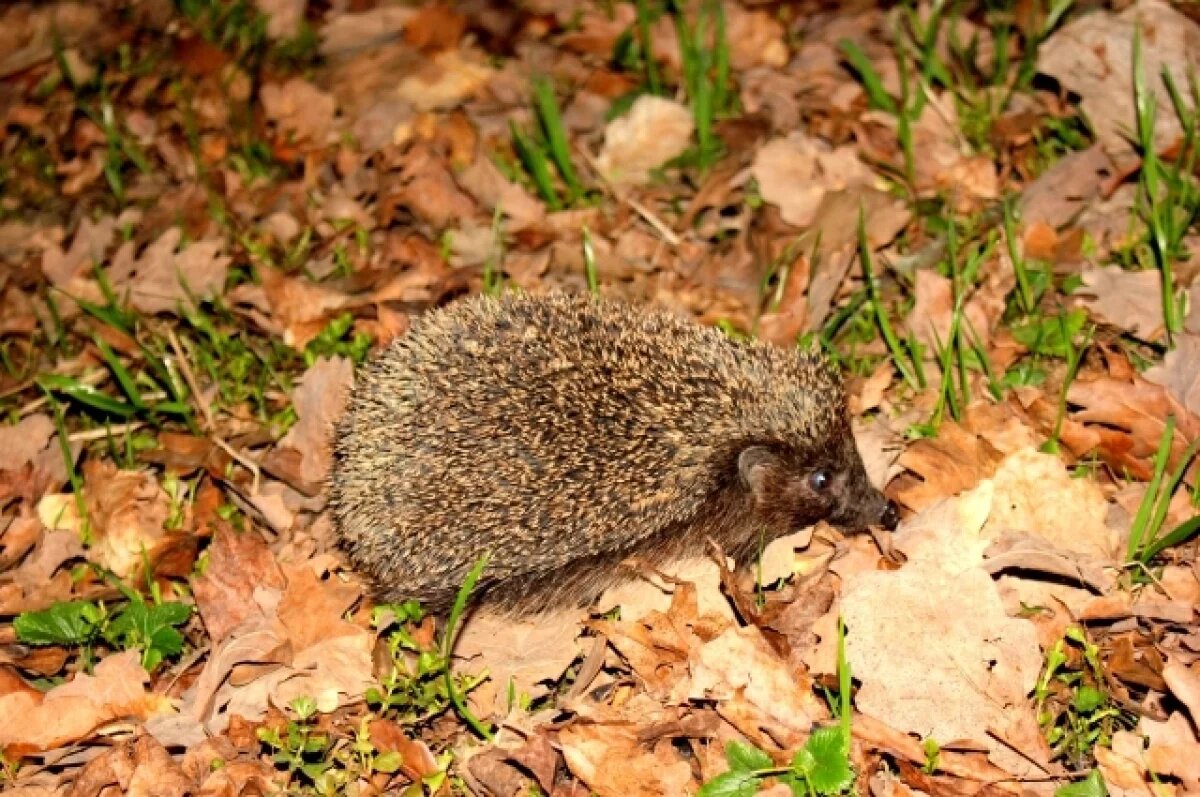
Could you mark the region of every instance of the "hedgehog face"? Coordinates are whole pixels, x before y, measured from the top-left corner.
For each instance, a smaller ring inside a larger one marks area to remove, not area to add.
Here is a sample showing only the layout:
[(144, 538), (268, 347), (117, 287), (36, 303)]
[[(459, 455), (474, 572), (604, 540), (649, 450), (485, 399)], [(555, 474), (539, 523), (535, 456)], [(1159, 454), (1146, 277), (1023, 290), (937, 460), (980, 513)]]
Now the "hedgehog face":
[(738, 469), (743, 487), (748, 491), (752, 508), (761, 524), (783, 534), (824, 520), (852, 531), (860, 531), (871, 525), (880, 525), (894, 530), (898, 517), (895, 507), (870, 483), (852, 438), (847, 434), (848, 443), (823, 451), (798, 451), (774, 446), (752, 445), (743, 449), (738, 458)]

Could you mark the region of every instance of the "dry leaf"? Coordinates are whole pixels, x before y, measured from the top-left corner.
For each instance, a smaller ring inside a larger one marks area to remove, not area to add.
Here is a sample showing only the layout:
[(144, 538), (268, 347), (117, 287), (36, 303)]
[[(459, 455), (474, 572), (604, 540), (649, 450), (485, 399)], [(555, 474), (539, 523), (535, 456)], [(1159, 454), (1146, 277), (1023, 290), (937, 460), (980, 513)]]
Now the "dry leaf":
[(1200, 27), (1166, 3), (1155, 0), (1140, 0), (1118, 14), (1102, 11), (1079, 15), (1046, 40), (1038, 50), (1038, 69), (1055, 78), (1067, 89), (1081, 97), (1081, 106), (1100, 141), (1111, 155), (1130, 153), (1129, 137), (1137, 128), (1134, 107), (1132, 45), (1136, 26), (1140, 22), (1142, 29), (1142, 64), (1146, 88), (1156, 94), (1155, 147), (1161, 152), (1179, 139), (1182, 131), (1168, 92), (1160, 77), (1164, 68), (1171, 72), (1177, 86), (1187, 86), (1187, 68), (1200, 69)]
[(402, 78), (396, 90), (396, 95), (419, 110), (447, 109), (456, 106), (479, 92), (493, 75), (493, 70), (479, 62), (474, 56), (465, 57), (464, 52), (457, 49), (447, 49), (424, 61), (416, 73)]
[(784, 221), (800, 228), (813, 224), (826, 193), (854, 187), (871, 187), (878, 181), (874, 173), (859, 159), (856, 147), (847, 145), (834, 149), (822, 140), (797, 131), (784, 138), (774, 139), (761, 147), (756, 154), (751, 170), (763, 200), (779, 206)]
[(106, 272), (117, 293), (127, 293), (133, 308), (146, 313), (174, 312), (181, 305), (190, 306), (194, 298), (205, 299), (220, 295), (223, 290), (231, 258), (221, 254), (224, 244), (221, 239), (213, 238), (197, 241), (181, 246), (183, 230), (174, 225), (143, 250), (140, 256), (134, 257), (134, 246), (132, 241), (122, 245), (113, 256)]
[(612, 182), (618, 185), (639, 185), (649, 182), (651, 171), (683, 153), (690, 144), (694, 123), (691, 111), (678, 102), (645, 93), (637, 99), (626, 114), (610, 122), (606, 127), (604, 144), (597, 160), (598, 169)]
[(1116, 265), (1085, 269), (1082, 275), (1084, 286), (1075, 294), (1083, 297), (1079, 302), (1100, 319), (1129, 332), (1142, 340), (1154, 341), (1165, 333), (1162, 302), (1161, 277), (1155, 270), (1128, 271)]
[(332, 463), (332, 436), (333, 425), (342, 413), (353, 382), (353, 365), (348, 359), (339, 356), (331, 358), (322, 358), (306, 371), (291, 398), (299, 419), (279, 443), (280, 448), (292, 448), (301, 454), (300, 477), (309, 484), (320, 485), (325, 481)]
[(108, 655), (96, 665), (94, 675), (76, 674), (73, 679), (44, 693), (26, 685), (13, 675), (0, 675), (0, 747), (24, 750), (44, 750), (80, 741), (105, 723), (127, 719), (143, 719), (172, 711), (170, 700), (164, 696), (147, 692), (145, 687), (150, 675), (141, 667), (139, 651), (132, 650)]
[(506, 713), (510, 686), (520, 695), (537, 698), (546, 694), (550, 683), (556, 682), (579, 653), (577, 639), (583, 628), (584, 613), (578, 610), (561, 610), (519, 620), (486, 612), (475, 612), (464, 626), (455, 647), (455, 657), (465, 661), (468, 670), (489, 672), (489, 682), (470, 694), (471, 701), (486, 711), (502, 715)]
[(336, 111), (336, 102), (332, 94), (321, 90), (301, 77), (294, 77), (283, 83), (268, 83), (262, 87), (260, 94), (265, 116), (278, 126), (280, 138), (312, 147), (320, 147), (328, 144), (332, 133)]
[(1193, 334), (1185, 334), (1175, 338), (1175, 347), (1167, 352), (1162, 362), (1146, 370), (1143, 375), (1146, 381), (1166, 387), (1173, 399), (1195, 415), (1200, 416), (1200, 336)]

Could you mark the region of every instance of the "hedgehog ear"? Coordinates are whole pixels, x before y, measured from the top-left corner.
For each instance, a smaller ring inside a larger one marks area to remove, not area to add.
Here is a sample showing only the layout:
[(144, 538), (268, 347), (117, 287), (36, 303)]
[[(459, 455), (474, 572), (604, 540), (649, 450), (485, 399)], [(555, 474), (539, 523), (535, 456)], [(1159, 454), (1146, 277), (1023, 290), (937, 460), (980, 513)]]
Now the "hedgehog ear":
[(778, 457), (764, 446), (754, 445), (742, 450), (738, 458), (738, 467), (739, 475), (744, 486), (757, 498), (761, 498), (765, 492), (770, 478), (770, 473), (778, 465)]

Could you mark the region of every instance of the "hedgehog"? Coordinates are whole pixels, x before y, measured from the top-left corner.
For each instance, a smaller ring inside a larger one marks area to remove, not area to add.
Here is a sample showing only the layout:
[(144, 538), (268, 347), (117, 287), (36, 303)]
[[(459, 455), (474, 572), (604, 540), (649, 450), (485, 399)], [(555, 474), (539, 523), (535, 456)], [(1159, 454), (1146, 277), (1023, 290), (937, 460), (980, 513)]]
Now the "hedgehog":
[(370, 579), (379, 602), (418, 600), (430, 611), (445, 612), (480, 556), (489, 555), (474, 597), (504, 613), (522, 614), (569, 605), (586, 606), (609, 586), (633, 575), (622, 563), (632, 559), (654, 566), (708, 551), (712, 542), (741, 566), (753, 561), (768, 541), (823, 520), (852, 532), (896, 525), (896, 507), (870, 484), (853, 437), (840, 376), (821, 352), (739, 340), (675, 314), (584, 294), (553, 293), (546, 295), (472, 296), (428, 312), (361, 370), (335, 434), (330, 502), (337, 535), (352, 565)]

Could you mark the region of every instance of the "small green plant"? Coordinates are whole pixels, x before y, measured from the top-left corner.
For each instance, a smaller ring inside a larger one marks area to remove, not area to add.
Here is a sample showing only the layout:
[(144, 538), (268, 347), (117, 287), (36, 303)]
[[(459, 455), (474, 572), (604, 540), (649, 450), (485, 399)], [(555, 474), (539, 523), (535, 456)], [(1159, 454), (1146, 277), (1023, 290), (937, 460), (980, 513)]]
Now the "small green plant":
[(305, 346), (304, 363), (310, 368), (320, 357), (343, 356), (348, 358), (356, 364), (361, 364), (365, 360), (371, 346), (371, 338), (367, 333), (359, 332), (347, 337), (352, 329), (354, 321), (353, 314), (343, 313), (329, 322), (325, 328)]
[(925, 762), (922, 769), (925, 773), (931, 775), (936, 773), (939, 765), (941, 749), (939, 743), (932, 737), (926, 737), (922, 743), (922, 748), (925, 758)]
[(814, 729), (804, 746), (796, 752), (787, 766), (777, 766), (767, 753), (747, 743), (734, 741), (727, 744), (725, 750), (729, 771), (703, 784), (696, 797), (751, 797), (759, 792), (766, 779), (773, 778), (788, 786), (794, 795), (836, 795), (845, 793), (854, 781), (854, 772), (850, 763), (851, 721), (852, 711), (850, 703), (851, 675), (845, 656), (845, 626), (839, 620), (838, 631), (838, 667), (839, 685), (838, 724)]
[[(370, 715), (363, 716), (349, 735), (336, 735), (326, 730), (314, 699), (304, 696), (295, 699), (288, 706), (292, 714), (284, 723), (276, 722), (266, 724), (256, 729), (257, 738), (270, 754), (271, 758), (288, 776), (287, 793), (331, 797), (355, 793), (355, 784), (379, 774), (390, 775), (398, 771), (403, 763), (403, 756), (397, 751), (381, 752), (369, 736)], [(450, 753), (439, 756), (439, 770), (405, 793), (419, 795), (437, 793), (446, 779)]]
[(680, 50), (680, 56), (683, 67), (683, 85), (692, 109), (697, 139), (697, 146), (694, 156), (696, 165), (703, 171), (707, 170), (721, 154), (724, 146), (715, 134), (714, 123), (716, 119), (729, 113), (734, 95), (730, 89), (730, 58), (723, 4), (717, 0), (707, 0), (701, 4), (695, 23), (688, 23), (682, 4), (672, 1), (671, 8)]
[[(405, 725), (419, 724), (441, 714), (452, 705), (445, 678), (450, 665), (439, 649), (420, 646), (412, 634), (411, 627), (424, 619), (424, 612), (416, 602), (411, 601), (401, 604), (386, 604), (375, 607), (372, 617), (373, 623), (383, 637), (392, 665), (377, 687), (370, 688), (364, 697), (371, 708)], [(460, 692), (467, 692), (481, 681), (482, 677), (461, 678), (456, 685)]]
[(411, 633), (411, 626), (422, 621), (426, 615), (416, 601), (376, 606), (372, 619), (378, 631), (387, 633), (385, 638), (392, 665), (377, 687), (370, 688), (365, 696), (368, 705), (382, 714), (409, 725), (425, 722), (453, 707), (470, 727), (483, 738), (491, 738), (491, 732), (466, 706), (464, 695), (483, 681), (488, 675), (460, 676), (452, 671), (452, 651), (467, 602), (477, 585), (487, 561), (486, 555), (478, 560), (461, 587), (448, 617), (442, 638), (436, 647), (421, 647)]
[(1055, 422), (1051, 436), (1040, 448), (1044, 452), (1057, 454), (1059, 450), (1059, 442), (1067, 408), (1067, 398), (1070, 387), (1076, 376), (1094, 334), (1094, 326), (1088, 326), (1077, 343), (1068, 327), (1068, 314), (1059, 314), (1058, 319), (1060, 326), (1060, 337), (1067, 349), (1067, 368), (1058, 397)]
[(44, 610), (20, 614), (12, 623), (19, 639), (27, 644), (81, 647), (85, 669), (90, 668), (94, 647), (101, 643), (118, 650), (142, 650), (142, 666), (151, 673), (168, 657), (178, 655), (182, 650), (184, 639), (178, 628), (187, 622), (192, 613), (192, 607), (181, 602), (156, 600), (148, 603), (139, 593), (120, 585), (129, 602), (112, 610), (103, 602), (79, 601), (59, 602)]
[(1142, 156), (1138, 197), (1140, 214), (1147, 226), (1148, 241), (1154, 265), (1160, 273), (1164, 324), (1170, 345), (1181, 331), (1186, 308), (1184, 293), (1176, 285), (1174, 271), (1176, 263), (1185, 258), (1184, 238), (1200, 216), (1200, 188), (1193, 174), (1196, 163), (1200, 125), (1200, 87), (1193, 72), (1189, 74), (1190, 104), (1185, 100), (1165, 66), (1162, 76), (1183, 129), (1183, 138), (1178, 156), (1170, 166), (1162, 161), (1154, 145), (1158, 96), (1147, 88), (1141, 57), (1141, 28), (1135, 31), (1133, 43), (1133, 82), (1137, 124), (1137, 140)]
[(1060, 787), (1054, 792), (1054, 797), (1108, 797), (1108, 791), (1103, 778), (1098, 770), (1092, 770), (1087, 777), (1077, 782)]
[(1047, 653), (1046, 664), (1034, 690), (1038, 721), (1055, 757), (1065, 759), (1072, 767), (1081, 768), (1092, 763), (1092, 752), (1096, 745), (1110, 746), (1113, 733), (1128, 724), (1130, 719), (1114, 705), (1105, 688), (1106, 681), (1099, 648), (1089, 640), (1082, 628), (1072, 625)]
[(1162, 531), (1171, 500), (1200, 449), (1200, 438), (1192, 442), (1184, 452), (1172, 473), (1167, 477), (1166, 470), (1176, 426), (1176, 417), (1168, 416), (1154, 459), (1154, 470), (1132, 524), (1127, 548), (1126, 561), (1131, 564), (1147, 565), (1166, 549), (1183, 543), (1200, 532), (1200, 515), (1185, 521), (1165, 535)]

